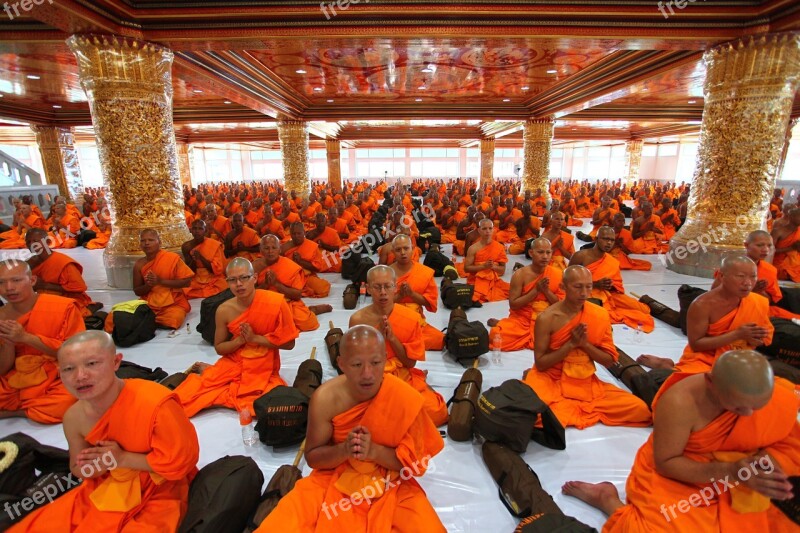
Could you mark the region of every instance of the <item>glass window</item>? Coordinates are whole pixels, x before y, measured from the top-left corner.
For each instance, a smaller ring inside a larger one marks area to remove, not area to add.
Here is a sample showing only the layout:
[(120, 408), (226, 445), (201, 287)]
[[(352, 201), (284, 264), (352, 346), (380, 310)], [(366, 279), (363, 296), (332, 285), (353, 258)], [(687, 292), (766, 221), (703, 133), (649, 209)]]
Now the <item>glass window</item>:
[(447, 157), (458, 158), (459, 156), (459, 149), (457, 148), (449, 148), (446, 150), (447, 156)]
[(466, 154), (468, 158), (479, 158), (480, 156), (480, 150), (477, 148), (469, 148), (467, 149), (466, 150), (467, 154)]
[(309, 154), (311, 159), (326, 159), (327, 155), (326, 150), (310, 150), (310, 154)]
[(393, 158), (393, 149), (369, 149), (369, 158)]
[(664, 156), (673, 156), (677, 155), (678, 149), (678, 143), (671, 143), (669, 144), (664, 144), (658, 145), (658, 153), (659, 157)]
[(584, 148), (582, 147), (575, 147), (573, 150), (573, 158), (582, 158), (584, 154)]
[(657, 153), (658, 146), (653, 144), (645, 144), (644, 146), (643, 144), (642, 155), (644, 157), (654, 157), (658, 154)]
[(357, 159), (358, 158), (362, 158), (366, 159), (369, 158), (369, 150), (367, 149), (358, 149), (356, 150), (355, 150)]
[(418, 158), (422, 157), (422, 149), (420, 148), (411, 148), (410, 151), (410, 157), (414, 158)]
[(443, 148), (423, 148), (422, 151), (422, 157), (431, 158), (438, 158), (447, 157), (447, 150)]
[(405, 148), (398, 148), (394, 149), (394, 157), (397, 158), (405, 158), (406, 154), (406, 152)]
[(563, 149), (557, 148), (555, 148), (551, 150), (551, 159), (554, 158), (559, 158), (563, 157)]

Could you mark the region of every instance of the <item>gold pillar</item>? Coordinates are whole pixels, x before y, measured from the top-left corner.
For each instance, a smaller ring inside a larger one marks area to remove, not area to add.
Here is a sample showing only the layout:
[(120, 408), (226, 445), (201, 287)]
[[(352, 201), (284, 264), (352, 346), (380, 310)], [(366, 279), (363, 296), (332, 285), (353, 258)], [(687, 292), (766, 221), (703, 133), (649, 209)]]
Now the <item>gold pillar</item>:
[(493, 173), (494, 165), (495, 137), (488, 137), (480, 140), (480, 174), (479, 185), (490, 184), (494, 183)]
[(625, 174), (626, 180), (626, 184), (630, 187), (634, 181), (638, 181), (642, 156), (643, 142), (641, 139), (631, 139), (626, 142), (625, 150), (626, 162)]
[(77, 57), (81, 82), (89, 102), (105, 184), (107, 188), (112, 225), (112, 234), (104, 255), (109, 285), (116, 287), (128, 287), (132, 284), (131, 271), (133, 261), (142, 255), (139, 242), (139, 232), (144, 229), (154, 229), (160, 232), (162, 247), (176, 251), (183, 242), (191, 238), (184, 218), (178, 161), (172, 114), (172, 90), (171, 67), (174, 54), (168, 49), (155, 44), (117, 36), (73, 35), (66, 42)]
[(191, 149), (188, 143), (184, 142), (177, 142), (177, 153), (181, 186), (186, 186), (190, 189), (192, 188), (191, 169)]
[(278, 131), (281, 149), (284, 173), (285, 187), (288, 192), (295, 192), (299, 196), (304, 198), (308, 196), (310, 189), (309, 160), (309, 140), (308, 127), (304, 121), (278, 121)]
[(550, 161), (551, 145), (554, 133), (554, 121), (549, 119), (526, 120), (523, 131), (523, 170), (521, 191), (535, 193), (536, 189), (541, 189), (542, 194), (549, 201), (549, 188), (548, 184), (550, 171)]
[(82, 205), (84, 191), (77, 151), (74, 146), (73, 129), (67, 128), (31, 125), (40, 151), (46, 182), (58, 185), (60, 195), (65, 196), (68, 202)]
[(340, 141), (336, 139), (326, 139), (326, 149), (328, 168), (328, 184), (330, 189), (342, 191)]
[(661, 258), (671, 271), (711, 278), (726, 252), (743, 252), (742, 244), (749, 231), (764, 228), (770, 198), (774, 188), (793, 101), (800, 79), (800, 33), (784, 33), (748, 37), (712, 48), (704, 55), (707, 71), (704, 89), (705, 103), (696, 165), (690, 195), (686, 222), (670, 242), (670, 252)]
[(786, 133), (784, 138), (784, 142), (776, 175), (777, 180), (781, 179), (787, 156), (788, 155), (788, 151), (795, 126), (800, 122), (800, 119), (796, 118), (791, 119), (787, 127)]

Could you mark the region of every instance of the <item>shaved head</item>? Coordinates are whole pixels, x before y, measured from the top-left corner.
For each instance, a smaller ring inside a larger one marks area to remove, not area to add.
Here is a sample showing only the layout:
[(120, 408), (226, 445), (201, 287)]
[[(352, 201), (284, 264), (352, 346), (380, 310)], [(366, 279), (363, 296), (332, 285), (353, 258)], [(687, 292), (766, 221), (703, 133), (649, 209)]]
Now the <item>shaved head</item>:
[(492, 220), (487, 218), (483, 218), (479, 221), (478, 226), (480, 227), (489, 226), (493, 227), (494, 225)]
[(591, 271), (582, 265), (571, 265), (566, 268), (563, 273), (563, 279), (564, 283), (568, 283), (575, 279), (588, 276), (590, 280), (592, 276)]
[(340, 359), (347, 358), (350, 354), (363, 353), (362, 349), (368, 349), (371, 353), (380, 352), (385, 358), (386, 354), (386, 347), (384, 338), (380, 331), (373, 327), (368, 325), (361, 324), (352, 327), (345, 332), (340, 340)]
[(160, 243), (160, 237), (159, 232), (153, 229), (145, 229), (140, 232), (140, 238), (146, 235), (150, 235), (156, 238)]
[(603, 234), (612, 238), (615, 238), (615, 232), (613, 228), (609, 226), (603, 226), (598, 230), (597, 235), (599, 237)]
[(544, 237), (540, 237), (535, 239), (531, 243), (531, 249), (546, 248), (544, 247), (551, 248), (552, 244), (549, 239)]
[(760, 238), (764, 238), (771, 239), (771, 235), (767, 231), (761, 230), (756, 230), (749, 233), (745, 241), (746, 245), (753, 243), (756, 239)]
[(412, 242), (410, 236), (403, 234), (399, 234), (395, 236), (392, 242), (392, 246), (396, 249), (399, 245), (404, 244), (411, 245)]
[(269, 242), (273, 242), (275, 245), (280, 246), (280, 239), (276, 236), (272, 234), (266, 234), (268, 235), (264, 235), (261, 239), (261, 244), (265, 244)]
[(92, 353), (113, 357), (116, 353), (116, 347), (111, 335), (101, 330), (87, 330), (76, 334), (65, 341), (58, 350), (58, 356), (75, 347), (83, 347), (84, 350), (89, 350), (83, 345), (92, 344)]
[(752, 397), (757, 397), (771, 395), (774, 384), (774, 376), (772, 368), (764, 356), (752, 350), (732, 350), (722, 354), (715, 362), (711, 371), (712, 382), (720, 393), (732, 393)]
[(742, 265), (746, 265), (751, 266), (755, 269), (756, 265), (751, 259), (745, 256), (741, 255), (736, 255), (732, 256), (728, 256), (723, 259), (720, 267), (720, 271), (724, 274), (730, 272), (737, 267)]
[[(395, 271), (390, 266), (384, 265), (378, 265), (371, 268), (370, 269), (367, 274), (367, 282), (371, 283), (375, 277), (381, 275), (385, 275), (390, 276), (392, 281), (395, 281), (396, 277)], [(397, 238), (395, 236), (395, 241)]]
[(245, 258), (241, 257), (236, 257), (232, 259), (225, 269), (226, 275), (230, 275), (232, 271), (238, 268), (245, 268), (249, 275), (254, 275), (254, 271), (253, 266), (251, 262)]
[(30, 266), (27, 262), (11, 258), (13, 259), (7, 259), (0, 261), (0, 271), (4, 272), (9, 271), (20, 268), (22, 268), (25, 275), (31, 276), (31, 270)]

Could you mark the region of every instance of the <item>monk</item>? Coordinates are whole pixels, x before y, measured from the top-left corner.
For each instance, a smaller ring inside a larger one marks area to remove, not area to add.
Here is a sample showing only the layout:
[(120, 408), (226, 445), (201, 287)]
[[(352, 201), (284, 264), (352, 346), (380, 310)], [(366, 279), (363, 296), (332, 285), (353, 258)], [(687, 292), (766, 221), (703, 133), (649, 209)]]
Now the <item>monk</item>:
[[(337, 232), (327, 224), (327, 218), (325, 214), (320, 212), (315, 215), (315, 228), (306, 234), (306, 239), (317, 243), (319, 249), (331, 252), (338, 252), (342, 246), (343, 242)], [(334, 260), (321, 272), (334, 273), (341, 273), (342, 263), (337, 254), (334, 254)]]
[(83, 480), (82, 484), (45, 506), (35, 511), (9, 530), (14, 532), (63, 531), (176, 531), (187, 508), (190, 483), (197, 471), (196, 465), (199, 458), (199, 446), (195, 428), (183, 412), (173, 393), (157, 383), (138, 379), (123, 380), (115, 376), (122, 359), (109, 335), (101, 331), (85, 331), (67, 340), (58, 351), (58, 364), (65, 387), (77, 400), (64, 415), (64, 431), (69, 447), (71, 477)]
[(531, 207), (527, 204), (523, 204), (521, 210), (521, 215), (514, 223), (514, 229), (516, 233), (516, 238), (511, 238), (508, 250), (509, 255), (519, 255), (525, 253), (525, 242), (529, 239), (538, 237), (541, 232), (541, 221), (536, 217), (531, 214)]
[(598, 231), (594, 247), (575, 253), (570, 261), (570, 265), (582, 265), (587, 267), (592, 274), (593, 280), (593, 286), (592, 297), (602, 301), (602, 305), (609, 313), (612, 323), (617, 324), (623, 323), (633, 328), (649, 333), (654, 329), (655, 325), (648, 306), (631, 297), (626, 295), (621, 274), (619, 262), (609, 254), (615, 243), (615, 233), (612, 228), (605, 226)]
[(261, 257), (252, 264), (257, 277), (257, 288), (277, 292), (283, 295), (291, 310), (295, 325), (300, 332), (317, 330), (319, 325), (316, 315), (332, 311), (332, 307), (328, 305), (318, 305), (307, 307), (301, 299), (302, 291), (305, 284), (305, 273), (299, 265), (290, 259), (280, 255), (280, 242), (275, 235), (266, 235), (261, 239), (260, 250)]
[(629, 257), (634, 247), (631, 231), (625, 228), (625, 214), (618, 212), (613, 217), (613, 227), (615, 234), (615, 240), (614, 245), (609, 254), (619, 261), (621, 270), (631, 270), (650, 271), (653, 264), (646, 260), (636, 259)]
[(22, 248), (25, 246), (24, 241), (26, 234), (29, 230), (37, 228), (42, 229), (45, 225), (45, 221), (40, 215), (33, 211), (31, 206), (21, 202), (19, 207), (15, 212), (13, 218), (13, 228), (0, 234), (0, 249), (9, 249)]
[(207, 407), (220, 406), (242, 411), (247, 409), (254, 416), (253, 401), (278, 386), (287, 384), (279, 375), (280, 365), (279, 349), (293, 349), (298, 333), (290, 308), (282, 294), (275, 292), (256, 289), (256, 277), (252, 264), (244, 258), (234, 258), (226, 268), (227, 281), (235, 297), (219, 305), (216, 312), (215, 350), (221, 357), (214, 365), (198, 362), (195, 366), (199, 373), (191, 373), (175, 390), (187, 416), (191, 417)]
[(87, 249), (104, 249), (109, 242), (112, 231), (111, 216), (105, 198), (98, 198), (97, 202), (98, 210), (91, 215), (90, 220), (93, 227), (90, 229), (95, 232), (95, 237), (82, 245)]
[(661, 208), (655, 213), (659, 217), (663, 226), (664, 233), (663, 238), (668, 241), (673, 237), (676, 232), (676, 229), (681, 225), (681, 221), (677, 211), (672, 206), (672, 200), (669, 198), (665, 198), (661, 200)]
[(524, 378), (525, 382), (532, 387), (541, 399), (550, 406), (562, 425), (583, 429), (599, 422), (611, 426), (645, 427), (651, 424), (651, 414), (647, 405), (637, 397), (597, 378), (595, 363), (608, 367), (617, 361), (618, 354), (613, 341), (611, 323), (608, 312), (603, 308), (586, 301), (591, 295), (593, 284), (591, 272), (582, 265), (570, 265), (563, 273), (562, 287), (565, 295), (563, 300), (555, 303), (539, 314), (534, 326), (534, 365)]
[(794, 496), (789, 476), (800, 475), (800, 427), (796, 419), (800, 401), (786, 381), (774, 377), (770, 365), (762, 355), (748, 350), (735, 350), (721, 355), (709, 372), (697, 374), (673, 374), (662, 386), (654, 402), (654, 429), (646, 443), (639, 449), (626, 486), (627, 504), (623, 504), (613, 484), (606, 482), (595, 484), (574, 481), (568, 482), (561, 488), (564, 494), (576, 497), (609, 514), (603, 532), (643, 532), (690, 531), (717, 532), (740, 531), (783, 532), (796, 531), (798, 527), (769, 501), (789, 500)]
[(660, 218), (653, 213), (653, 205), (649, 202), (642, 202), (642, 215), (634, 219), (631, 226), (631, 231), (635, 248), (632, 251), (639, 254), (656, 254), (664, 250), (662, 243), (665, 237), (664, 232), (664, 228)]
[(324, 271), (326, 266), (317, 243), (306, 238), (303, 222), (293, 222), (290, 228), (291, 240), (283, 244), (281, 250), (282, 255), (291, 259), (302, 267), (306, 275), (306, 283), (303, 289), (303, 297), (321, 298), (326, 297), (330, 291), (330, 282), (317, 276), (317, 273)]
[(442, 396), (431, 388), (426, 382), (424, 373), (416, 367), (417, 361), (425, 361), (425, 348), (423, 334), (418, 313), (405, 306), (395, 304), (396, 274), (390, 266), (379, 265), (370, 269), (367, 276), (367, 287), (372, 297), (372, 304), (361, 309), (351, 315), (349, 323), (350, 327), (360, 324), (366, 324), (382, 331), (386, 344), (387, 357), (384, 372), (400, 378), (418, 391), (424, 400), (423, 408), (436, 426), (440, 426), (446, 423), (448, 418), (447, 406)]
[(605, 226), (611, 226), (613, 222), (613, 217), (619, 212), (611, 207), (611, 198), (604, 195), (600, 201), (600, 206), (595, 209), (592, 215), (592, 220), (593, 228), (589, 235), (595, 238), (600, 227)]
[(230, 232), (232, 228), (229, 219), (218, 214), (216, 205), (206, 205), (205, 217), (204, 219), (206, 223), (208, 237), (217, 240), (221, 242), (225, 242), (225, 238)]
[(508, 299), (510, 284), (500, 278), (505, 274), (507, 259), (504, 247), (493, 239), (494, 229), (493, 221), (484, 218), (479, 224), (480, 240), (468, 248), (464, 269), (468, 276), (467, 283), (474, 285), (473, 301), (481, 303)]
[(444, 335), (440, 330), (427, 324), (423, 308), (432, 313), (436, 313), (438, 306), (438, 290), (432, 269), (413, 260), (412, 244), (410, 236), (401, 234), (396, 236), (392, 242), (393, 249), (396, 260), (390, 265), (395, 274), (397, 287), (396, 303), (409, 308), (418, 313), (424, 339), (425, 350), (431, 350), (442, 351), (444, 344)]
[(778, 279), (789, 279), (796, 282), (800, 282), (800, 207), (794, 206), (786, 210), (785, 216), (775, 222), (771, 233), (775, 247), (775, 254), (772, 264), (778, 269)]
[(242, 257), (251, 261), (257, 257), (260, 242), (258, 233), (253, 229), (244, 224), (244, 215), (240, 212), (232, 215), (231, 220), (231, 231), (226, 235), (224, 240), (225, 246), (224, 252), (226, 258), (237, 257)]
[[(75, 248), (77, 245), (77, 236), (80, 230), (80, 216), (67, 209), (67, 204), (59, 202), (54, 205), (54, 214), (50, 220), (52, 233), (55, 237), (55, 241), (52, 247), (57, 248)], [(72, 205), (73, 209), (77, 209)]]
[(687, 313), (687, 331), (688, 343), (677, 365), (671, 359), (645, 354), (636, 359), (640, 364), (653, 368), (673, 368), (684, 373), (698, 373), (707, 372), (719, 356), (726, 351), (740, 349), (751, 349), (771, 343), (774, 328), (769, 320), (769, 301), (761, 295), (751, 292), (757, 281), (757, 268), (751, 259), (741, 256), (729, 256), (723, 259), (719, 272), (719, 284), (692, 302)]
[(555, 212), (551, 215), (545, 230), (541, 236), (548, 239), (551, 243), (553, 252), (552, 265), (557, 268), (563, 271), (567, 266), (569, 260), (575, 252), (574, 245), (574, 236), (563, 230), (565, 219), (563, 213)]
[(227, 287), (224, 276), (225, 259), (223, 245), (220, 241), (206, 237), (207, 233), (205, 220), (200, 219), (194, 221), (189, 229), (194, 238), (183, 243), (181, 248), (184, 262), (194, 273), (189, 286), (184, 289), (185, 294), (188, 299), (209, 297), (224, 291)]
[(517, 270), (512, 275), (509, 292), (509, 304), (510, 312), (509, 317), (501, 320), (492, 318), (487, 323), (491, 328), (489, 340), (496, 339), (499, 334), (502, 341), (501, 350), (505, 352), (534, 348), (533, 331), (535, 320), (541, 312), (564, 297), (562, 286), (562, 271), (551, 266), (552, 249), (548, 239), (538, 237), (531, 245), (532, 264)]
[[(351, 531), (411, 531), (444, 533), (445, 529), (415, 478), (424, 474), (432, 458), (443, 449), (443, 441), (424, 409), (422, 398), (404, 381), (380, 371), (387, 359), (384, 338), (375, 328), (360, 324), (348, 330), (341, 339), (339, 365), (344, 374), (326, 382), (316, 390), (310, 402), (305, 458), (313, 473), (298, 481), (256, 531), (262, 533), (277, 531), (313, 531), (320, 533)], [(401, 483), (399, 477), (401, 472), (405, 472)]]
[[(467, 234), (472, 230), (477, 228), (477, 222), (484, 217), (484, 215), (477, 210), (475, 206), (470, 205), (466, 210), (466, 215), (457, 225), (455, 239), (453, 246), (453, 253), (457, 255), (466, 255), (466, 251), (470, 248), (466, 245), (465, 241)], [(479, 212), (480, 216), (476, 221), (475, 217)]]
[(272, 234), (278, 237), (282, 242), (286, 238), (281, 221), (274, 217), (272, 207), (266, 204), (263, 209), (263, 217), (258, 223), (255, 229), (259, 232), (260, 235)]
[(40, 294), (45, 293), (63, 296), (74, 300), (78, 305), (82, 316), (88, 317), (101, 308), (102, 304), (93, 302), (86, 292), (87, 286), (82, 276), (83, 269), (82, 265), (67, 255), (54, 251), (47, 246), (47, 233), (43, 229), (35, 228), (27, 232), (25, 238), (26, 246), (33, 254), (28, 261), (32, 274), (37, 279), (33, 289)]
[[(776, 305), (783, 297), (778, 281), (777, 270), (774, 266), (766, 261), (772, 249), (773, 242), (769, 233), (763, 230), (757, 230), (749, 233), (744, 243), (748, 259), (752, 260), (757, 266), (757, 281), (752, 291), (767, 298), (770, 304), (769, 309), (770, 316), (790, 320), (794, 318), (800, 319), (800, 315), (791, 312)], [(715, 279), (714, 286), (719, 285), (719, 280)]]
[[(189, 286), (195, 273), (183, 262), (178, 254), (161, 249), (160, 237), (157, 231), (148, 229), (140, 232), (140, 244), (145, 257), (136, 261), (133, 270), (133, 292), (147, 303), (156, 315), (156, 324), (166, 329), (178, 329), (182, 324), (191, 308), (182, 289)], [(113, 321), (113, 313), (109, 313), (105, 331), (109, 330), (109, 320)]]
[(13, 260), (0, 261), (0, 294), (7, 303), (0, 308), (0, 402), (0, 418), (25, 417), (43, 424), (53, 424), (61, 422), (65, 412), (75, 400), (64, 387), (59, 377), (55, 356), (58, 349), (67, 338), (86, 329), (76, 300), (50, 294), (37, 294), (34, 290), (36, 279), (27, 263)]

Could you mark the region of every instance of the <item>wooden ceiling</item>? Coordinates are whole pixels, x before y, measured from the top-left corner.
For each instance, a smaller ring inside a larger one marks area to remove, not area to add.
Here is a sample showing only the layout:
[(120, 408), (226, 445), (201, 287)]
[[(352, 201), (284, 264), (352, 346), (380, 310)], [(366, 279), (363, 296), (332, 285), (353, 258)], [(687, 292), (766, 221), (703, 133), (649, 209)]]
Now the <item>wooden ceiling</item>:
[[(595, 0), (507, 1), (426, 1), (362, 0), (343, 9), (316, 1), (257, 1), (57, 0), (0, 20), (0, 121), (87, 127), (92, 122), (74, 58), (64, 43), (72, 33), (112, 33), (161, 43), (175, 51), (173, 76), (175, 133), (185, 142), (277, 142), (276, 119), (309, 120), (313, 138), (337, 138), (359, 147), (379, 143), (442, 141), (468, 147), (487, 135), (521, 143), (521, 124), (529, 118), (556, 118), (556, 140), (655, 138), (698, 132), (702, 116), (704, 68), (701, 59), (703, 51), (718, 43), (756, 33), (800, 30), (800, 4), (795, 0), (706, 0), (660, 10), (653, 0), (623, 0), (612, 4)], [(800, 115), (799, 97), (793, 115)]]

